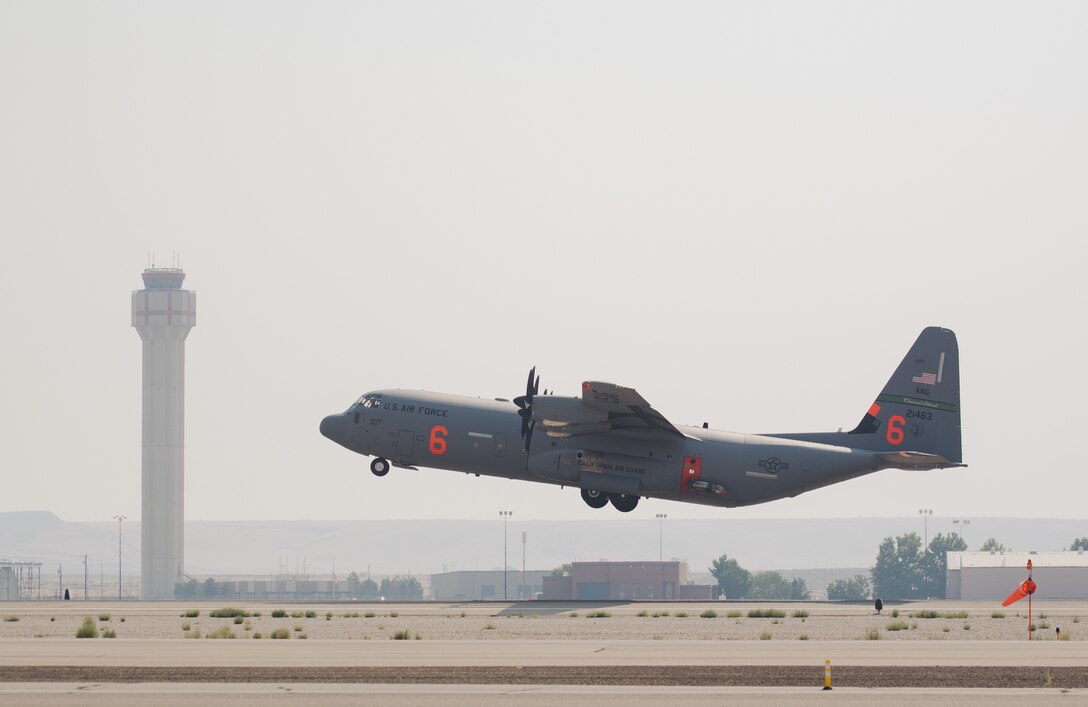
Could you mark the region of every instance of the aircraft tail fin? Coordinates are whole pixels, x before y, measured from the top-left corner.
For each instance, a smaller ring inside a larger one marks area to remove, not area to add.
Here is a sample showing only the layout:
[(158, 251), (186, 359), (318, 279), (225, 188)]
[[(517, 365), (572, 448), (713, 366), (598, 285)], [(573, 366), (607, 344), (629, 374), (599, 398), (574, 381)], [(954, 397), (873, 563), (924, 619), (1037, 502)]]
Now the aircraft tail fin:
[(890, 466), (909, 468), (932, 468), (962, 465), (962, 457), (958, 345), (954, 331), (937, 327), (925, 328), (855, 429), (846, 434), (857, 437), (849, 446), (877, 451)]

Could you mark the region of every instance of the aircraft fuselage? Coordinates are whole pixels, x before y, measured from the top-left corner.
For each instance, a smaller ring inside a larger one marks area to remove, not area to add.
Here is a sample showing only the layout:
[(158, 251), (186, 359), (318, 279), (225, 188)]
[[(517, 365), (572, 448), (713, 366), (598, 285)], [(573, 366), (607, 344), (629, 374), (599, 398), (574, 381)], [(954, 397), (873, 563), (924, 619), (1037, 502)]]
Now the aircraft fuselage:
[(399, 467), (424, 467), (589, 489), (606, 494), (622, 494), (728, 507), (768, 502), (888, 467), (875, 454), (838, 445), (776, 436), (725, 432), (698, 427), (678, 426), (684, 437), (661, 432), (625, 433), (621, 431), (563, 439), (552, 437), (538, 429), (526, 451), (521, 433), (522, 420), (513, 402), (408, 390), (382, 390), (366, 394), (342, 415), (329, 416), (322, 424), (322, 432), (355, 453), (387, 459)]

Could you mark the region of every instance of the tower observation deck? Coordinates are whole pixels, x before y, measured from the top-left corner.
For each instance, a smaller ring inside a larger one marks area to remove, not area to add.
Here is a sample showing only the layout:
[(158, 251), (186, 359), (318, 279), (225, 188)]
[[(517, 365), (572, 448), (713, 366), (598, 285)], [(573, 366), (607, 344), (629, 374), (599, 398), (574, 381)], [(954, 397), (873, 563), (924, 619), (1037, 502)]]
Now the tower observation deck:
[(186, 274), (179, 268), (151, 268), (142, 273), (145, 288), (132, 293), (132, 324), (142, 340), (143, 355), (142, 414), (142, 489), (141, 598), (151, 600), (174, 599), (175, 583), (183, 579), (184, 557), (184, 342), (195, 322), (196, 293), (181, 288)]

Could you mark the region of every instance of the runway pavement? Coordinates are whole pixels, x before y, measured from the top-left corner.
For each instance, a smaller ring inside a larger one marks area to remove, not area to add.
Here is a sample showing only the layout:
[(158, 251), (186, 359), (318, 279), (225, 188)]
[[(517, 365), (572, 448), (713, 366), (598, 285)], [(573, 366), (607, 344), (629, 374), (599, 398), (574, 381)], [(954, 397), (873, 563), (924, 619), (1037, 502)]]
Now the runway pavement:
[[(377, 619), (393, 626), (460, 625), (500, 625), (497, 631), (481, 630), (477, 639), (372, 640), (313, 637), (309, 640), (184, 640), (178, 627), (184, 609), (199, 607), (206, 631), (217, 625), (206, 614), (224, 603), (21, 602), (0, 604), (0, 613), (19, 616), (0, 637), (0, 702), (37, 705), (245, 704), (540, 705), (561, 701), (570, 706), (622, 704), (627, 707), (674, 702), (699, 705), (722, 702), (758, 705), (828, 702), (828, 693), (819, 692), (825, 660), (830, 660), (838, 686), (833, 692), (837, 703), (868, 704), (893, 698), (899, 703), (1012, 704), (1012, 700), (1058, 704), (1088, 698), (1088, 641), (1079, 640), (1079, 616), (1088, 616), (1085, 602), (1051, 603), (1045, 610), (1077, 633), (1076, 640), (966, 640), (985, 627), (1003, 625), (988, 605), (936, 601), (903, 608), (903, 614), (932, 607), (942, 612), (969, 612), (975, 631), (963, 631), (964, 619), (944, 620), (956, 632), (918, 631), (896, 633), (893, 640), (821, 640), (818, 631), (852, 622), (855, 626), (885, 625), (890, 617), (872, 617), (870, 608), (847, 604), (808, 604), (804, 631), (813, 631), (813, 640), (729, 640), (631, 638), (630, 626), (662, 626), (646, 613), (672, 611), (672, 620), (698, 631), (710, 626), (729, 631), (742, 620), (689, 618), (680, 620), (676, 604), (608, 604), (611, 621), (584, 618), (594, 606), (544, 603), (382, 604)], [(306, 630), (352, 624), (343, 613), (370, 607), (356, 604), (274, 605), (320, 612)], [(99, 623), (119, 628), (119, 639), (70, 639), (82, 616), (115, 613), (115, 617)], [(167, 626), (166, 638), (132, 638), (141, 624)], [(502, 630), (538, 626), (540, 638), (506, 637)], [(546, 637), (550, 626), (568, 631), (566, 641)], [(272, 604), (259, 603), (252, 609), (261, 611), (266, 622)], [(570, 626), (580, 627), (577, 640), (570, 639)], [(722, 614), (738, 605), (715, 604)]]

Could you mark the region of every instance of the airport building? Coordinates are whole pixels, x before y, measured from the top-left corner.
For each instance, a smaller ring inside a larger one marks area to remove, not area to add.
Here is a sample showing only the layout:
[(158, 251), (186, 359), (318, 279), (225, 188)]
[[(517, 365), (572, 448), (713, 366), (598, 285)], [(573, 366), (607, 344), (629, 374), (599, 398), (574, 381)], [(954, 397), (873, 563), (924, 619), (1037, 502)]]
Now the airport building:
[(459, 601), (530, 600), (538, 597), (544, 590), (544, 579), (552, 574), (550, 570), (533, 570), (529, 571), (511, 570), (505, 572), (497, 570), (494, 571), (454, 571), (431, 575), (431, 597), (438, 601)]
[(947, 552), (946, 598), (970, 600), (1003, 600), (1028, 577), (1026, 565), (1029, 558), (1033, 565), (1033, 579), (1037, 585), (1034, 600), (1058, 600), (1065, 599), (1088, 600), (1088, 553), (1081, 551), (1049, 552)]
[(173, 599), (175, 586), (184, 576), (184, 373), (185, 339), (195, 323), (196, 294), (181, 287), (186, 274), (179, 268), (150, 268), (143, 272), (144, 289), (132, 293), (131, 322), (142, 340), (142, 433), (141, 598), (148, 600)]
[(717, 585), (691, 585), (687, 581), (687, 564), (679, 561), (657, 562), (572, 562), (570, 574), (562, 576), (548, 576), (543, 579), (543, 599), (556, 601), (569, 600), (628, 601), (701, 601), (712, 600), (717, 597)]
[(0, 559), (0, 601), (24, 600), (33, 599), (40, 600), (42, 595), (41, 571), (41, 563), (33, 562), (16, 562)]

